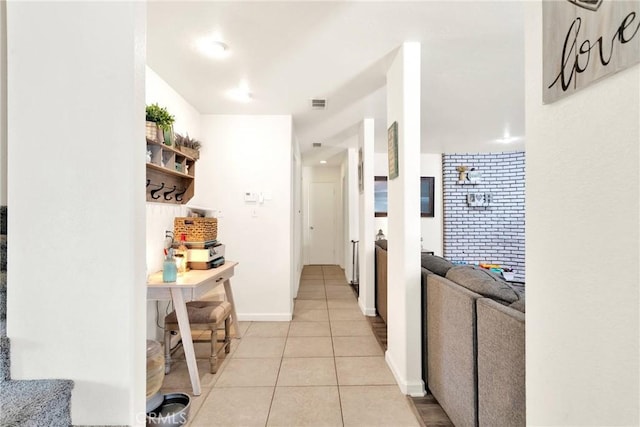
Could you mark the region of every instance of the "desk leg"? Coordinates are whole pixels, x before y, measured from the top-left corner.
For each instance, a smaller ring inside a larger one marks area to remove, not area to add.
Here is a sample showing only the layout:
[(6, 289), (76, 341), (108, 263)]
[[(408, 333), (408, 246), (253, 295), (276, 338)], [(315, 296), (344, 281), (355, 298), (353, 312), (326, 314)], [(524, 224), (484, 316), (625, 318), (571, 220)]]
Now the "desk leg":
[(201, 388), (198, 371), (195, 352), (191, 333), (187, 310), (183, 295), (180, 289), (171, 288), (171, 293), (180, 331), (186, 360), (193, 390), (193, 394), (197, 396), (201, 394)]
[(236, 334), (235, 338), (241, 338), (240, 330), (236, 312), (235, 304), (231, 287), (229, 279), (224, 281), (224, 287), (226, 296), (231, 305), (231, 311), (232, 321)]

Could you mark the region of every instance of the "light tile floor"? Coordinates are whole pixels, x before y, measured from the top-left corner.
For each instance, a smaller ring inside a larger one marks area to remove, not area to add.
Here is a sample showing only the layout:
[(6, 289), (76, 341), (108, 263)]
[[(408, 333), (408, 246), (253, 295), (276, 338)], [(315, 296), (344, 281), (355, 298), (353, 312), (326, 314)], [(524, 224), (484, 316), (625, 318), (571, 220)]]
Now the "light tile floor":
[[(232, 341), (231, 353), (225, 358), (216, 374), (209, 374), (209, 343), (195, 343), (203, 394), (193, 398), (188, 425), (194, 427), (226, 426), (296, 426), (367, 426), (404, 427), (420, 425), (407, 398), (399, 390), (384, 360), (384, 356), (368, 322), (358, 307), (355, 295), (344, 278), (344, 272), (338, 266), (305, 266), (291, 322), (240, 322), (242, 339)], [(190, 393), (191, 389), (183, 353), (179, 350), (174, 354), (171, 373), (165, 377), (162, 392), (180, 391)], [(201, 333), (198, 338), (206, 339), (208, 333)]]

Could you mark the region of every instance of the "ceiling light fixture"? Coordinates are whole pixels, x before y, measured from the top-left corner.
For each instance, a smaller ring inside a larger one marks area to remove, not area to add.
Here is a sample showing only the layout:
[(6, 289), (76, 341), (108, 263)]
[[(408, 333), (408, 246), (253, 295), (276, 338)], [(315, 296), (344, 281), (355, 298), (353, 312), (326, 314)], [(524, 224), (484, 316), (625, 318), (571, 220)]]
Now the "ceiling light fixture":
[(228, 97), (236, 101), (245, 103), (251, 101), (253, 97), (245, 80), (236, 88), (232, 89), (227, 92)]
[(327, 161), (325, 160), (320, 160), (320, 164), (327, 164)]
[(524, 137), (516, 136), (512, 137), (512, 136), (505, 135), (503, 138), (499, 138), (494, 141), (496, 142), (506, 144), (514, 143), (522, 140), (523, 138)]
[(226, 58), (229, 54), (229, 49), (228, 45), (220, 41), (219, 37), (213, 36), (209, 36), (201, 38), (197, 41), (197, 47), (200, 52), (204, 55), (213, 58)]

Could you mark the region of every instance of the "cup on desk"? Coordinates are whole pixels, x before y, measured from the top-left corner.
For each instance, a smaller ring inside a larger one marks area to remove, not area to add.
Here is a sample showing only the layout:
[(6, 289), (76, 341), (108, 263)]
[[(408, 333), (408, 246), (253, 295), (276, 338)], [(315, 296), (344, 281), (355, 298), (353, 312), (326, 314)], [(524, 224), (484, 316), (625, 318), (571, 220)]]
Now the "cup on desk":
[(163, 263), (163, 282), (175, 282), (177, 279), (177, 267), (175, 259), (172, 257), (165, 259)]

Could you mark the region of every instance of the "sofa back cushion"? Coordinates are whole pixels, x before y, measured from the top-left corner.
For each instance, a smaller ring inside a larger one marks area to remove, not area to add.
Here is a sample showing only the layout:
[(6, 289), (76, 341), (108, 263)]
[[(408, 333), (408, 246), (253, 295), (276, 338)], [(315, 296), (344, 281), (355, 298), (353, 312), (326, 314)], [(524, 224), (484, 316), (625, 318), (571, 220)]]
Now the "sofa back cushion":
[(519, 296), (507, 283), (487, 270), (471, 265), (465, 265), (461, 266), (455, 266), (448, 270), (446, 274), (446, 278), (472, 291), (488, 298), (506, 302), (510, 304), (518, 300)]
[(449, 269), (451, 269), (455, 265), (443, 258), (438, 256), (426, 254), (422, 254), (421, 259), (421, 266), (426, 269), (440, 276), (445, 277)]

